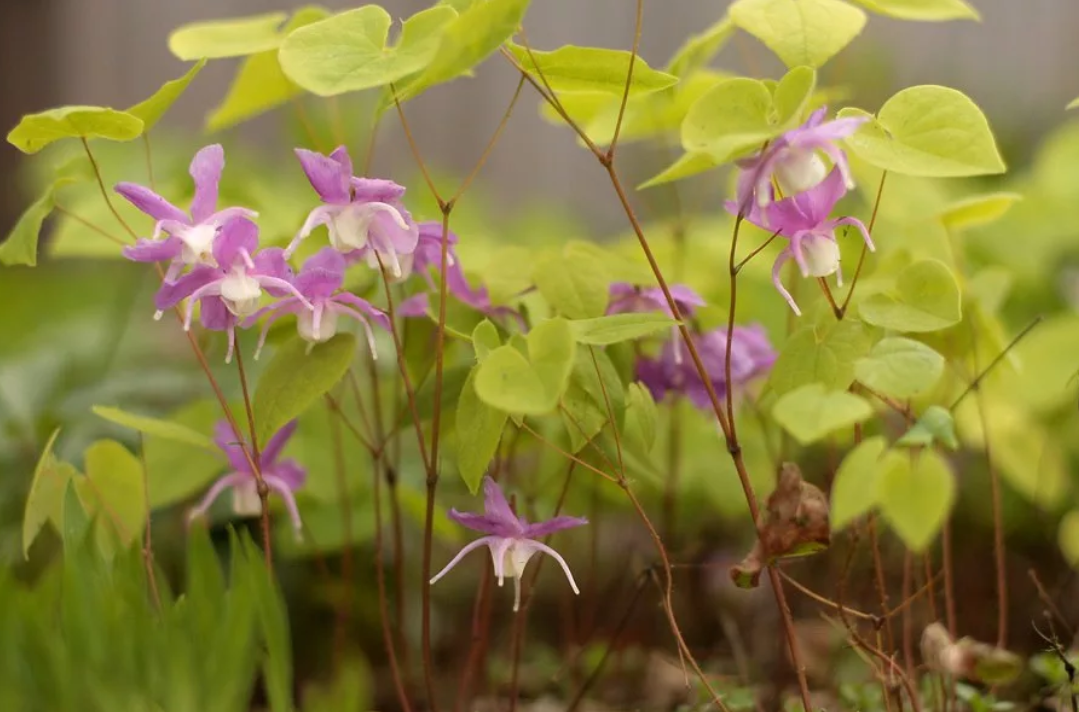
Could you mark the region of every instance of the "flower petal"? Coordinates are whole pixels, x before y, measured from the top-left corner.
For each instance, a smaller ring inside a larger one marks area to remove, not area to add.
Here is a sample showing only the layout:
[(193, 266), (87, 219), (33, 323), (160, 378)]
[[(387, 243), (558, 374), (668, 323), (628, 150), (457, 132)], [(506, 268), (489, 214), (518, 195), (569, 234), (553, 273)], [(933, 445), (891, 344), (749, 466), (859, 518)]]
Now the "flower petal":
[(531, 524), (526, 527), (524, 536), (531, 539), (536, 539), (566, 529), (586, 525), (590, 522), (585, 518), (562, 516), (558, 516), (546, 521)]
[[(348, 305), (356, 309), (368, 317), (382, 328), (388, 331), (390, 330), (390, 323), (387, 315), (382, 311), (375, 307), (365, 300), (353, 294), (347, 292), (343, 292), (334, 296), (331, 301), (333, 301)], [(405, 300), (401, 305), (403, 308), (405, 303), (410, 300)], [(426, 307), (423, 312), (426, 313)]]
[(188, 515), (188, 520), (190, 521), (203, 515), (220, 495), (225, 489), (238, 486), (248, 481), (252, 476), (245, 472), (233, 472), (222, 477), (215, 482), (200, 501), (198, 505), (191, 510)]
[(390, 180), (382, 179), (373, 179), (357, 177), (351, 177), (350, 184), (354, 194), (352, 199), (356, 202), (393, 202), (401, 198), (404, 194), (406, 189), (402, 186)]
[(254, 254), (258, 247), (258, 228), (255, 223), (245, 218), (239, 218), (228, 222), (222, 226), (214, 241), (213, 250), (213, 256), (221, 270), (227, 270), (242, 257), (242, 249), (250, 255)]
[(115, 186), (114, 190), (141, 211), (157, 220), (172, 220), (189, 226), (192, 222), (188, 215), (161, 196), (148, 188), (136, 184), (125, 182), (121, 182)]
[[(232, 331), (236, 324), (235, 316), (229, 311), (224, 302), (219, 296), (207, 296), (201, 300), (200, 313), (200, 322), (205, 329), (213, 331)], [(230, 337), (230, 347), (234, 345)]]
[(201, 222), (214, 214), (218, 200), (219, 184), (225, 163), (223, 147), (219, 144), (213, 144), (203, 148), (195, 155), (188, 169), (195, 185), (195, 194), (191, 206), (191, 215), (194, 222)]
[(480, 546), (492, 545), (501, 539), (495, 536), (490, 536), (478, 539), (471, 542), (462, 548), (454, 558), (438, 573), (430, 579), (429, 584), (433, 585), (457, 564), (466, 555)]
[(182, 276), (174, 282), (164, 282), (155, 296), (155, 307), (159, 310), (164, 310), (172, 307), (201, 288), (221, 278), (222, 274), (221, 270), (204, 265), (198, 265), (190, 272)]
[(351, 162), (344, 147), (340, 147), (329, 156), (303, 149), (296, 149), (295, 152), (308, 179), (312, 186), (324, 202), (339, 205), (346, 204), (350, 202), (349, 183), (351, 176)]
[(461, 512), (455, 509), (450, 509), (448, 513), (449, 518), (461, 525), (470, 529), (488, 534), (502, 536), (515, 536), (516, 530), (505, 525), (505, 523), (490, 516), (467, 512)]
[(179, 238), (169, 237), (163, 240), (157, 240), (141, 238), (132, 246), (126, 246), (122, 249), (122, 253), (125, 258), (138, 262), (155, 262), (171, 260), (179, 258), (184, 244)]
[(289, 513), (294, 532), (297, 539), (302, 538), (302, 529), (303, 525), (294, 496), (293, 497), (292, 489), (287, 482), (276, 475), (263, 475), (263, 480), (270, 489), (278, 493), (281, 497), (285, 504), (286, 508)]
[(263, 446), (260, 453), (263, 466), (267, 468), (271, 467), (279, 456), (282, 450), (294, 433), (298, 424), (298, 420), (292, 420), (275, 433)]
[(519, 533), (525, 529), (519, 517), (514, 513), (497, 482), (487, 475), (483, 482), (485, 514), (494, 521), (499, 522)]
[(234, 471), (251, 474), (251, 469), (239, 443), (244, 442), (243, 438), (236, 434), (227, 419), (218, 420), (214, 427), (214, 442), (225, 454)]

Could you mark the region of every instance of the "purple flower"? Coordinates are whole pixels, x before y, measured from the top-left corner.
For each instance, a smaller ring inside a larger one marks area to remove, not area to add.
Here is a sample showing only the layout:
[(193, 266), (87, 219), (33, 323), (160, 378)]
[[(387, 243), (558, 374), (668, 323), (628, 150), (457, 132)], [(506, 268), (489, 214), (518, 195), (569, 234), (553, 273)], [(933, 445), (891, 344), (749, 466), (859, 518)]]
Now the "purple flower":
[[(637, 377), (649, 390), (656, 401), (660, 401), (671, 391), (685, 395), (697, 408), (710, 409), (711, 403), (706, 387), (692, 361), (679, 358), (673, 341), (667, 341), (658, 359), (640, 357), (637, 363)], [(745, 327), (734, 327), (732, 332), (731, 357), (731, 387), (737, 389), (770, 371), (777, 357), (762, 326), (753, 325)], [(693, 335), (694, 343), (717, 396), (722, 399), (727, 393), (726, 365), (727, 327), (721, 327), (708, 332)]]
[(790, 197), (811, 189), (821, 183), (828, 174), (828, 168), (819, 154), (824, 153), (840, 173), (844, 187), (849, 190), (854, 186), (845, 154), (835, 142), (852, 134), (865, 121), (865, 117), (847, 118), (825, 121), (826, 107), (822, 107), (812, 113), (803, 125), (785, 133), (771, 143), (759, 154), (738, 162), (741, 172), (738, 179), (736, 213), (747, 211), (755, 195), (757, 207), (764, 207), (773, 201), (773, 178), (784, 196)]
[[(122, 254), (129, 259), (141, 262), (171, 261), (165, 281), (174, 280), (184, 265), (213, 264), (212, 248), (216, 238), (223, 226), (235, 218), (256, 217), (257, 213), (246, 208), (232, 207), (216, 212), (219, 183), (224, 166), (224, 152), (220, 145), (214, 144), (201, 149), (190, 163), (190, 173), (195, 183), (195, 195), (188, 215), (152, 190), (132, 183), (119, 183), (114, 189), (137, 208), (156, 220), (152, 239), (139, 239), (134, 246), (125, 247)], [(163, 240), (159, 239), (162, 233), (169, 235)]]
[(520, 581), (527, 563), (535, 553), (542, 552), (554, 557), (561, 565), (574, 592), (580, 594), (566, 561), (553, 548), (535, 540), (561, 530), (587, 524), (587, 519), (561, 516), (539, 523), (531, 524), (514, 513), (497, 483), (489, 477), (484, 477), (485, 513), (481, 515), (450, 510), (449, 517), (463, 526), (487, 534), (465, 546), (429, 583), (434, 584), (471, 551), (483, 545), (489, 546), (499, 586), (503, 585), (505, 576), (513, 579), (515, 588), (514, 611), (519, 610), (520, 598)]
[[(415, 249), (411, 254), (402, 256), (400, 261), (402, 269), (402, 278), (406, 278), (414, 273), (419, 273), (433, 290), (437, 288), (431, 276), (430, 271), (433, 267), (438, 272), (441, 268), (442, 223), (438, 221), (429, 221), (418, 224), (418, 241)], [(457, 266), (458, 261), (454, 247), (460, 241), (453, 231), (448, 231), (446, 235), (448, 244), (447, 255), (447, 265), (452, 268)]]
[[(216, 481), (196, 507), (189, 513), (189, 521), (202, 516), (225, 489), (233, 488), (233, 511), (240, 516), (251, 516), (261, 514), (261, 503), (257, 488), (257, 479), (239, 443), (243, 442), (227, 421), (223, 420), (215, 425), (215, 443), (224, 453), (232, 470)], [(272, 436), (259, 453), (257, 464), (263, 480), (270, 490), (278, 493), (284, 501), (297, 537), (302, 534), (302, 523), (293, 493), (303, 485), (306, 478), (306, 470), (293, 459), (280, 459), (281, 452), (296, 429), (297, 421), (293, 420)]]
[(386, 263), (393, 275), (399, 277), (402, 272), (400, 256), (413, 253), (419, 238), (417, 226), (400, 201), (406, 189), (392, 181), (352, 176), (352, 164), (346, 148), (341, 146), (328, 156), (302, 149), (296, 149), (296, 153), (311, 184), (324, 203), (311, 211), (302, 227), (285, 252), (289, 256), (317, 225), (327, 225), (331, 246), (344, 253), (356, 251), (376, 268), (380, 258)]
[(365, 330), (372, 355), (375, 354), (374, 336), (369, 319), (389, 331), (389, 321), (385, 314), (360, 297), (341, 291), (346, 265), (345, 257), (333, 248), (326, 247), (307, 259), (299, 273), (290, 281), (300, 296), (289, 296), (256, 312), (244, 324), (249, 327), (262, 316), (269, 314), (262, 331), (256, 352), (256, 359), (263, 346), (269, 329), (273, 322), (288, 314), (296, 314), (298, 334), (312, 345), (327, 341), (337, 333), (338, 316), (348, 316), (359, 322)]
[[(610, 299), (606, 314), (637, 313), (659, 311), (673, 318), (674, 317), (661, 287), (640, 288), (624, 282), (615, 282), (610, 285), (609, 291)], [(693, 290), (683, 285), (670, 285), (669, 290), (682, 316), (687, 317), (692, 315), (697, 307), (704, 306), (706, 302)]]
[[(763, 208), (754, 205), (745, 218), (752, 223), (788, 239), (789, 245), (778, 255), (773, 267), (773, 284), (797, 315), (802, 313), (782, 283), (780, 270), (787, 260), (794, 259), (804, 277), (824, 277), (836, 273), (837, 283), (842, 287), (842, 275), (840, 263), (840, 251), (834, 231), (837, 226), (849, 225), (858, 229), (870, 251), (876, 250), (867, 229), (861, 221), (853, 217), (828, 219), (832, 209), (846, 191), (840, 170), (837, 166), (814, 188), (770, 204)], [(732, 213), (737, 212), (737, 206), (729, 200), (725, 207)]]
[(192, 271), (173, 282), (165, 282), (154, 297), (158, 312), (173, 307), (185, 298), (189, 298), (183, 329), (189, 331), (195, 302), (201, 302), (201, 322), (206, 329), (228, 332), (228, 351), (225, 362), (230, 361), (235, 344), (235, 330), (238, 320), (251, 315), (257, 310), (263, 287), (273, 296), (281, 296), (291, 292), (306, 308), (313, 309), (313, 305), (289, 281), (291, 273), (280, 248), (267, 248), (254, 254), (258, 246), (257, 225), (243, 218), (227, 222), (213, 246), (213, 256), (216, 266), (198, 265)]

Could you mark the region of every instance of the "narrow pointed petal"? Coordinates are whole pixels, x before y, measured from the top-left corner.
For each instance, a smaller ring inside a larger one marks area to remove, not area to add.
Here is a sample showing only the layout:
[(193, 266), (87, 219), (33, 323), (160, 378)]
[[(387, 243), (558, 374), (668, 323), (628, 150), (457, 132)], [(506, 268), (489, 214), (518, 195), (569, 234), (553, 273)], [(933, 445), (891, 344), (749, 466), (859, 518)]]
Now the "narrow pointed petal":
[(122, 253), (125, 258), (138, 262), (157, 262), (177, 259), (181, 255), (183, 244), (179, 238), (169, 237), (163, 240), (157, 240), (141, 238), (132, 246), (126, 246), (122, 249)]
[(189, 171), (195, 186), (195, 193), (191, 208), (191, 215), (194, 222), (201, 222), (215, 213), (219, 190), (219, 184), (225, 162), (223, 147), (218, 144), (213, 144), (202, 149), (195, 155), (190, 165)]
[(455, 509), (449, 509), (448, 517), (459, 524), (470, 529), (488, 534), (506, 537), (515, 535), (515, 530), (504, 523), (490, 516), (467, 512), (461, 512)]
[(773, 267), (772, 273), (774, 286), (798, 317), (801, 316), (801, 312), (794, 300), (792, 296), (783, 284), (782, 279), (782, 269), (786, 261), (790, 260), (792, 256), (789, 248), (783, 251), (778, 255)]
[(245, 472), (233, 472), (217, 480), (200, 501), (198, 505), (191, 510), (188, 515), (188, 520), (190, 521), (203, 515), (224, 490), (242, 484), (251, 478), (251, 475)]
[[(387, 331), (391, 328), (388, 317), (383, 311), (375, 307), (365, 300), (355, 295), (348, 292), (343, 292), (334, 296), (332, 300), (343, 304), (349, 305), (368, 317), (374, 322)], [(422, 313), (426, 313), (426, 303), (424, 309)], [(401, 307), (404, 308), (405, 302), (402, 302)]]
[(221, 271), (207, 266), (197, 266), (190, 272), (182, 276), (174, 282), (163, 283), (155, 296), (155, 307), (160, 310), (165, 310), (171, 308), (187, 297), (193, 294), (205, 286), (219, 279), (222, 275)]
[(588, 520), (583, 518), (564, 516), (558, 516), (546, 521), (532, 524), (526, 527), (524, 536), (531, 539), (535, 539), (546, 536), (555, 532), (589, 524)]
[(856, 218), (848, 216), (834, 221), (833, 226), (840, 226), (849, 225), (859, 230), (867, 247), (871, 252), (876, 250), (868, 230), (863, 222)]
[(220, 268), (226, 270), (241, 259), (241, 250), (245, 250), (250, 255), (258, 249), (258, 226), (253, 222), (245, 218), (241, 218), (230, 221), (222, 226), (214, 241), (213, 248), (213, 256)]
[(121, 182), (115, 186), (114, 190), (142, 212), (158, 220), (172, 220), (185, 225), (191, 224), (191, 220), (188, 215), (161, 196), (148, 188), (136, 184), (125, 182)]
[(500, 538), (493, 536), (479, 538), (471, 542), (461, 549), (455, 557), (438, 573), (430, 579), (429, 584), (433, 585), (439, 580), (469, 553), (479, 547), (494, 544)]
[(268, 468), (271, 467), (280, 455), (282, 450), (294, 433), (298, 424), (298, 420), (292, 420), (275, 433), (263, 446), (260, 452), (264, 467)]
[(529, 544), (534, 548), (554, 558), (561, 566), (575, 594), (579, 595), (580, 591), (574, 579), (567, 563), (561, 555), (552, 548), (539, 542), (530, 541)]
[(490, 519), (512, 528), (518, 532), (523, 532), (523, 527), (520, 520), (511, 508), (497, 482), (487, 475), (483, 482), (485, 514)]
[(285, 256), (290, 257), (302, 241), (307, 238), (310, 234), (317, 226), (329, 224), (332, 220), (334, 215), (341, 210), (341, 206), (331, 205), (323, 205), (313, 209), (309, 214), (297, 234), (290, 243), (285, 251)]
[(351, 177), (351, 162), (345, 149), (341, 147), (329, 156), (303, 149), (296, 149), (295, 152), (309, 181), (322, 200), (327, 203), (343, 205), (350, 201), (349, 181)]
[(287, 510), (290, 516), (295, 535), (298, 539), (302, 539), (302, 533), (303, 525), (292, 490), (287, 483), (278, 477), (271, 475), (264, 475), (263, 480), (270, 489), (278, 493), (284, 502)]

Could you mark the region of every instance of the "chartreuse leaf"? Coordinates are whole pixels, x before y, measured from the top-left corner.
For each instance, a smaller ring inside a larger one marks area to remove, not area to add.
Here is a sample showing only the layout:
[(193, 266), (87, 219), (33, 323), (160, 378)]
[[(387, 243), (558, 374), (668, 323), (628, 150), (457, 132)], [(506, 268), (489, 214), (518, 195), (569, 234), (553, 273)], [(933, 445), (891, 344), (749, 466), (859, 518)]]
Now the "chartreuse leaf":
[(676, 51), (666, 66), (665, 71), (679, 78), (685, 78), (693, 72), (706, 66), (728, 41), (734, 32), (735, 26), (729, 17), (725, 16), (701, 33), (690, 36)]
[(955, 231), (959, 231), (982, 226), (995, 222), (1004, 216), (1016, 202), (1023, 198), (1020, 194), (1008, 192), (995, 192), (964, 199), (953, 203), (940, 212), (938, 216), (945, 228)]
[(834, 431), (855, 425), (871, 417), (873, 409), (863, 398), (845, 391), (828, 390), (820, 383), (812, 383), (800, 387), (781, 396), (773, 406), (772, 414), (777, 423), (803, 445), (819, 441)]
[(144, 126), (143, 130), (148, 131), (158, 122), (186, 90), (189, 85), (206, 64), (206, 59), (201, 59), (181, 77), (168, 81), (147, 99), (129, 108), (127, 112), (143, 121)]
[(133, 140), (142, 134), (144, 127), (143, 121), (132, 114), (110, 108), (80, 105), (62, 107), (24, 116), (16, 127), (7, 134), (7, 141), (23, 152), (29, 154), (36, 153), (53, 142), (68, 138), (99, 138), (120, 142)]
[(501, 345), (501, 340), (497, 328), (494, 324), (487, 319), (483, 319), (474, 329), (472, 333), (472, 342), (477, 361), (482, 362), (489, 352)]
[(487, 404), (509, 413), (531, 415), (544, 414), (554, 409), (565, 390), (573, 364), (576, 349), (569, 323), (560, 317), (539, 323), (526, 337), (528, 357), (512, 344), (503, 345), (489, 352), (479, 367), (474, 384), (477, 395)]
[(627, 388), (625, 396), (625, 408), (622, 425), (622, 439), (625, 447), (645, 458), (649, 456), (656, 441), (658, 416), (656, 406), (649, 390), (638, 383), (631, 383)]
[[(617, 413), (622, 411), (625, 398), (623, 385), (615, 368), (608, 355), (603, 351), (581, 349), (577, 351), (573, 368), (567, 387), (561, 399), (563, 420), (570, 438), (571, 452), (578, 452), (611, 422), (611, 411)], [(610, 400), (610, 411), (607, 404)]]
[(298, 416), (333, 387), (345, 374), (355, 353), (355, 337), (348, 333), (339, 333), (327, 342), (318, 344), (308, 353), (309, 343), (296, 337), (277, 349), (273, 359), (262, 373), (253, 398), (253, 411), (258, 444), (263, 444), (282, 427)]
[(552, 254), (540, 259), (533, 269), (533, 280), (540, 293), (557, 312), (571, 319), (586, 319), (602, 316), (607, 307), (610, 280), (601, 261), (570, 257), (568, 248), (560, 253)]
[(564, 392), (573, 366), (576, 350), (576, 346), (568, 320), (557, 318), (542, 322), (534, 327), (527, 337), (529, 360), (544, 386), (547, 397), (556, 401)]
[(941, 330), (957, 324), (962, 318), (961, 299), (958, 285), (951, 271), (942, 263), (936, 260), (924, 260), (906, 267), (897, 278), (895, 289), (890, 292), (871, 295), (860, 304), (859, 313), (866, 322), (884, 328), (907, 332), (928, 332)]
[(606, 345), (628, 341), (650, 335), (677, 325), (677, 321), (666, 315), (658, 313), (636, 313), (618, 314), (588, 319), (569, 321), (574, 339), (579, 343), (591, 345)]
[(888, 471), (906, 466), (906, 458), (898, 452), (888, 449), (886, 440), (880, 435), (862, 441), (845, 457), (838, 470), (832, 485), (830, 515), (832, 531), (839, 531), (875, 507), (878, 502), (878, 484)]
[(505, 411), (494, 408), (481, 400), (475, 389), (475, 379), (480, 366), (476, 365), (469, 374), (462, 390), (457, 404), (455, 425), (456, 429), (456, 448), (458, 469), (470, 492), (475, 494), (491, 460), (497, 451), (504, 427), (508, 417)]
[(892, 172), (923, 177), (959, 177), (1003, 173), (1006, 169), (986, 117), (973, 101), (958, 90), (934, 85), (922, 85), (901, 90), (885, 102), (876, 117), (858, 109), (847, 108), (838, 112), (841, 117), (863, 117), (868, 120), (846, 142), (851, 150), (868, 163)]
[(904, 20), (941, 21), (962, 19), (981, 20), (978, 11), (964, 0), (852, 0), (870, 11)]
[[(240, 123), (282, 104), (303, 93), (302, 89), (292, 82), (282, 70), (279, 58), (279, 49), (274, 48), (250, 55), (243, 60), (221, 104), (209, 113), (206, 120), (207, 131), (218, 131)], [(287, 36), (292, 32), (328, 16), (329, 12), (321, 7), (309, 6), (298, 9), (285, 25), (281, 33)]]
[(857, 380), (875, 391), (895, 398), (904, 399), (926, 392), (936, 385), (944, 371), (944, 357), (930, 347), (920, 342), (901, 337), (888, 337), (877, 343), (868, 354), (855, 363), (855, 376)]
[[(507, 47), (525, 71), (537, 78), (541, 77), (556, 93), (569, 92), (596, 92), (622, 96), (625, 90), (626, 80), (632, 55), (628, 51), (567, 45), (552, 51), (531, 50), (509, 42)], [(631, 97), (661, 90), (677, 84), (679, 77), (651, 68), (642, 58), (638, 57), (633, 61), (633, 75), (629, 90)]]
[(769, 385), (779, 396), (807, 384), (819, 383), (831, 389), (844, 390), (853, 382), (855, 375), (855, 362), (869, 352), (873, 344), (874, 336), (873, 330), (857, 319), (846, 319), (838, 322), (830, 320), (822, 324), (812, 324), (801, 328), (789, 337), (782, 349), (772, 370)]
[(141, 462), (119, 443), (112, 440), (98, 440), (84, 452), (86, 476), (73, 480), (78, 495), (84, 509), (95, 520), (99, 531), (98, 542), (106, 553), (112, 552), (111, 542), (114, 536), (124, 549), (138, 538), (143, 529), (146, 517), (146, 495)]
[(173, 31), (168, 38), (168, 48), (174, 55), (183, 60), (209, 59), (244, 56), (278, 48), (284, 36), (280, 29), (288, 15), (283, 12), (272, 12), (241, 18), (233, 18), (187, 24)]
[(27, 208), (20, 217), (4, 242), (0, 244), (0, 265), (12, 266), (17, 265), (36, 266), (37, 262), (39, 238), (43, 224), (55, 208), (55, 194), (57, 189), (72, 181), (61, 178), (48, 188), (45, 193)]
[(1079, 98), (1077, 98), (1069, 103), (1066, 108), (1066, 110), (1070, 110), (1075, 108), (1079, 108)]
[(48, 440), (35, 468), (24, 510), (22, 526), (22, 543), (24, 556), (28, 557), (29, 549), (46, 522), (51, 521), (58, 531), (61, 527), (61, 515), (64, 495), (68, 480), (77, 473), (70, 466), (58, 461), (52, 451), (60, 429), (56, 429)]
[(1072, 567), (1079, 568), (1079, 509), (1073, 509), (1064, 515), (1060, 523), (1058, 531), (1058, 540), (1059, 546), (1065, 558)]
[(844, 48), (860, 33), (866, 22), (866, 16), (863, 11), (840, 0), (739, 0), (730, 6), (729, 13), (735, 25), (759, 39), (774, 52), (790, 67), (802, 65), (818, 68)]
[(422, 72), (400, 89), (399, 97), (410, 98), (435, 85), (449, 81), (470, 73), (473, 68), (483, 61), (514, 35), (522, 21), (531, 0), (487, 0), (486, 2), (475, 4), (464, 11), (444, 28), (436, 51)]
[[(148, 491), (151, 509), (172, 505), (193, 495), (205, 487), (227, 466), (221, 450), (209, 451), (182, 441), (148, 433), (143, 441), (143, 449), (146, 461)], [(217, 400), (203, 399), (188, 404), (169, 416), (168, 423), (178, 425), (198, 434), (212, 432), (214, 423), (221, 418), (221, 408)], [(234, 414), (241, 419), (239, 425), (243, 432), (248, 432), (243, 404), (237, 403), (232, 406)]]
[(438, 48), (442, 30), (457, 17), (457, 13), (448, 6), (435, 6), (417, 13), (403, 23), (400, 38), (396, 46), (387, 47), (388, 34), (392, 19), (384, 9), (377, 5), (367, 5), (309, 24), (289, 34), (280, 49), (279, 56), (281, 67), (289, 78), (298, 85), (320, 96), (330, 96), (386, 85), (422, 70), (428, 65)]
[(106, 420), (139, 432), (199, 447), (212, 452), (218, 451), (211, 439), (203, 434), (182, 424), (139, 415), (126, 412), (118, 408), (103, 406), (91, 406), (93, 413)]
[(916, 423), (895, 443), (900, 446), (911, 447), (926, 447), (938, 442), (954, 450), (958, 448), (959, 444), (956, 434), (954, 419), (950, 411), (941, 406), (933, 405), (928, 407)]
[(945, 460), (934, 450), (926, 449), (902, 459), (906, 466), (889, 468), (881, 474), (878, 484), (877, 494), (882, 515), (909, 549), (915, 552), (921, 552), (930, 544), (944, 523), (951, 509), (956, 493), (955, 480)]

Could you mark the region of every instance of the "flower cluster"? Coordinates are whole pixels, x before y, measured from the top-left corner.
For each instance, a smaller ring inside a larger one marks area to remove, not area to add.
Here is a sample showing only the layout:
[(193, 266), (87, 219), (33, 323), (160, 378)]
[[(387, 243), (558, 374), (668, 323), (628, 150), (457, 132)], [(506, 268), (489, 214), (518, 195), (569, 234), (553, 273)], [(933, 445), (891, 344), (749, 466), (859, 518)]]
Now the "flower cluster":
[[(781, 269), (788, 260), (794, 260), (803, 277), (823, 278), (836, 273), (838, 285), (842, 286), (841, 257), (834, 229), (849, 224), (860, 231), (869, 250), (875, 250), (868, 231), (861, 221), (852, 217), (830, 218), (835, 205), (854, 185), (846, 158), (836, 141), (853, 133), (865, 119), (847, 118), (824, 122), (826, 108), (822, 107), (813, 113), (803, 125), (780, 136), (758, 154), (740, 161), (736, 200), (726, 202), (726, 210), (788, 241), (788, 245), (779, 254), (773, 266), (773, 284), (796, 313), (800, 315), (800, 310), (781, 280)], [(831, 161), (830, 169), (823, 159)]]

